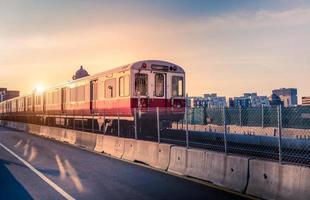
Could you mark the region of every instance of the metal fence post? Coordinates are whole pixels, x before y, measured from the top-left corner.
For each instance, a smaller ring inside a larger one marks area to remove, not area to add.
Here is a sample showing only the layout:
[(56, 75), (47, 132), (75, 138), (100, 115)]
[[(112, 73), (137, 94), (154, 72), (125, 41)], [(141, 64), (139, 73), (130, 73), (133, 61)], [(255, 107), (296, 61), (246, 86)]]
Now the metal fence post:
[(160, 121), (159, 116), (159, 107), (156, 107), (157, 121), (157, 131), (158, 139), (158, 143), (160, 143), (160, 123), (159, 119)]
[(185, 110), (185, 116), (186, 130), (186, 148), (189, 148), (189, 138), (188, 123), (188, 108), (186, 105)]
[(82, 113), (82, 131), (84, 131), (84, 113)]
[(68, 129), (68, 118), (66, 113), (65, 122), (65, 128)]
[(264, 105), (262, 104), (261, 116), (262, 120), (262, 128), (264, 128)]
[(240, 105), (239, 108), (239, 126), (242, 126), (242, 109)]
[(73, 128), (75, 131), (75, 114), (73, 110)]
[(282, 108), (280, 104), (277, 108), (278, 114), (278, 140), (279, 156), (279, 164), (282, 164), (282, 148), (281, 150), (282, 143), (281, 145), (282, 141)]
[(60, 115), (60, 119), (59, 126), (60, 128), (64, 127), (62, 125), (62, 113)]
[(224, 146), (225, 154), (227, 154), (227, 137), (226, 139), (227, 135), (227, 129), (226, 114), (226, 110), (224, 105), (223, 110), (223, 118), (224, 132)]
[(137, 137), (137, 110), (138, 109), (134, 108), (134, 119), (135, 125), (134, 129), (135, 133), (135, 139), (139, 139)]
[(92, 132), (94, 132), (94, 113), (92, 111)]
[(118, 111), (118, 115), (117, 113), (118, 120), (118, 124), (117, 125), (118, 129), (117, 132), (119, 138), (120, 136), (120, 120), (119, 109)]

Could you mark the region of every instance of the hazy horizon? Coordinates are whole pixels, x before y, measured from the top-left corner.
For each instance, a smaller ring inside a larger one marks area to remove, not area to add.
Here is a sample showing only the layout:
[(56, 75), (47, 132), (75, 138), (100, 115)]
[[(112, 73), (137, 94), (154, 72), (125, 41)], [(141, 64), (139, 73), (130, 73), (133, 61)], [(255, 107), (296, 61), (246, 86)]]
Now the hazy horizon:
[(184, 67), (187, 74), (187, 92), (192, 96), (200, 96), (205, 93), (215, 93), (219, 95), (228, 97), (239, 96), (246, 92), (256, 92), (260, 95), (270, 96), (272, 89), (293, 87), (298, 89), (299, 102), (302, 96), (310, 96), (310, 92), (307, 87), (310, 83), (309, 75), (310, 65), (310, 59), (307, 53), (310, 49), (310, 2), (301, 0), (293, 1), (284, 0), (280, 1), (269, 0), (253, 1), (238, 0), (222, 1), (189, 1), (185, 0), (157, 1), (73, 1), (16, 1), (0, 1), (0, 15), (1, 19), (0, 40), (0, 87), (19, 90), (24, 94), (31, 92), (36, 85), (50, 86), (70, 80), (74, 72), (82, 65), (92, 74), (96, 73), (139, 60), (149, 59), (166, 60)]

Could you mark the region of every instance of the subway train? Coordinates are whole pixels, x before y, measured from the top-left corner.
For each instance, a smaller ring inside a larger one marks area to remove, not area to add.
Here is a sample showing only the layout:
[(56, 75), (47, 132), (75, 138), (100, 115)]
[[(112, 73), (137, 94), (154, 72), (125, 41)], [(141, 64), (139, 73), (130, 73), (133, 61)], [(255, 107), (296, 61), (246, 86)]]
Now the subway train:
[[(83, 123), (89, 124), (91, 120), (99, 130), (106, 130), (110, 127), (115, 129), (116, 124), (120, 122), (130, 129), (138, 118), (148, 129), (156, 123), (156, 110), (159, 110), (161, 123), (164, 122), (166, 127), (170, 126), (171, 122), (180, 120), (184, 118), (185, 102), (185, 72), (182, 67), (169, 62), (157, 60), (144, 60), (125, 65), (111, 70), (67, 82), (47, 89), (43, 91), (35, 91), (31, 94), (11, 99), (0, 103), (0, 110), (1, 118), (23, 121), (31, 123), (47, 124), (64, 123), (68, 124), (77, 123), (83, 119)], [(66, 120), (56, 120), (60, 117)]]

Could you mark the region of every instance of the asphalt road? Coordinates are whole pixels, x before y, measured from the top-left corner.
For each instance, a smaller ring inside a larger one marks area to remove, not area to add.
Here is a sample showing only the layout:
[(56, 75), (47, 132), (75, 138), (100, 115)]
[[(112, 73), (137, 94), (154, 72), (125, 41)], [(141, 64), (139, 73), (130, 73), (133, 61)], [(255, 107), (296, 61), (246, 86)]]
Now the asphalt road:
[(184, 199), (244, 199), (244, 197), (178, 177), (165, 173), (131, 163), (94, 153), (66, 144), (50, 140), (21, 132), (11, 130), (0, 127), (0, 199), (21, 199), (25, 200), (30, 199), (70, 199), (71, 197), (75, 199), (107, 199), (111, 200), (116, 199)]

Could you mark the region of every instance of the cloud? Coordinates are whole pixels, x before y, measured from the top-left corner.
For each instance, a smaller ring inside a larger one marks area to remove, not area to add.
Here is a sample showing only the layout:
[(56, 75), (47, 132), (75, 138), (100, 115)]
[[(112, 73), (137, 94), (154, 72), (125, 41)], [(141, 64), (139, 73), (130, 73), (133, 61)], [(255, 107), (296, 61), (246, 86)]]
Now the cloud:
[[(15, 35), (0, 38), (0, 63), (2, 84), (6, 77), (14, 76), (13, 71), (20, 69), (33, 70), (32, 76), (25, 80), (25, 85), (29, 85), (29, 81), (41, 77), (53, 84), (67, 80), (75, 70), (74, 66), (85, 65), (91, 74), (136, 60), (152, 58), (172, 61), (186, 67), (188, 74), (188, 88), (191, 94), (200, 94), (206, 90), (232, 95), (241, 92), (245, 87), (268, 91), (281, 84), (284, 88), (286, 83), (306, 89), (304, 85), (310, 84), (303, 76), (304, 72), (308, 69), (310, 61), (307, 54), (310, 50), (310, 8), (305, 7), (279, 11), (279, 10), (242, 11), (213, 17), (198, 17), (164, 20), (165, 17), (148, 19), (111, 22), (107, 24), (100, 21), (81, 26), (77, 25), (68, 29), (55, 28), (50, 32), (36, 32), (35, 34)], [(242, 85), (243, 80), (247, 82), (247, 86)], [(233, 89), (227, 89), (230, 85)], [(21, 87), (19, 83), (16, 87)]]
[(209, 30), (215, 29), (230, 30), (245, 30), (252, 29), (273, 28), (271, 29), (282, 27), (290, 27), (306, 25), (310, 25), (310, 8), (295, 8), (287, 10), (282, 11), (264, 10), (254, 12), (250, 12), (244, 11), (235, 13), (231, 13), (227, 15), (223, 15), (214, 17), (210, 17), (200, 20), (195, 24), (195, 28), (202, 27)]

